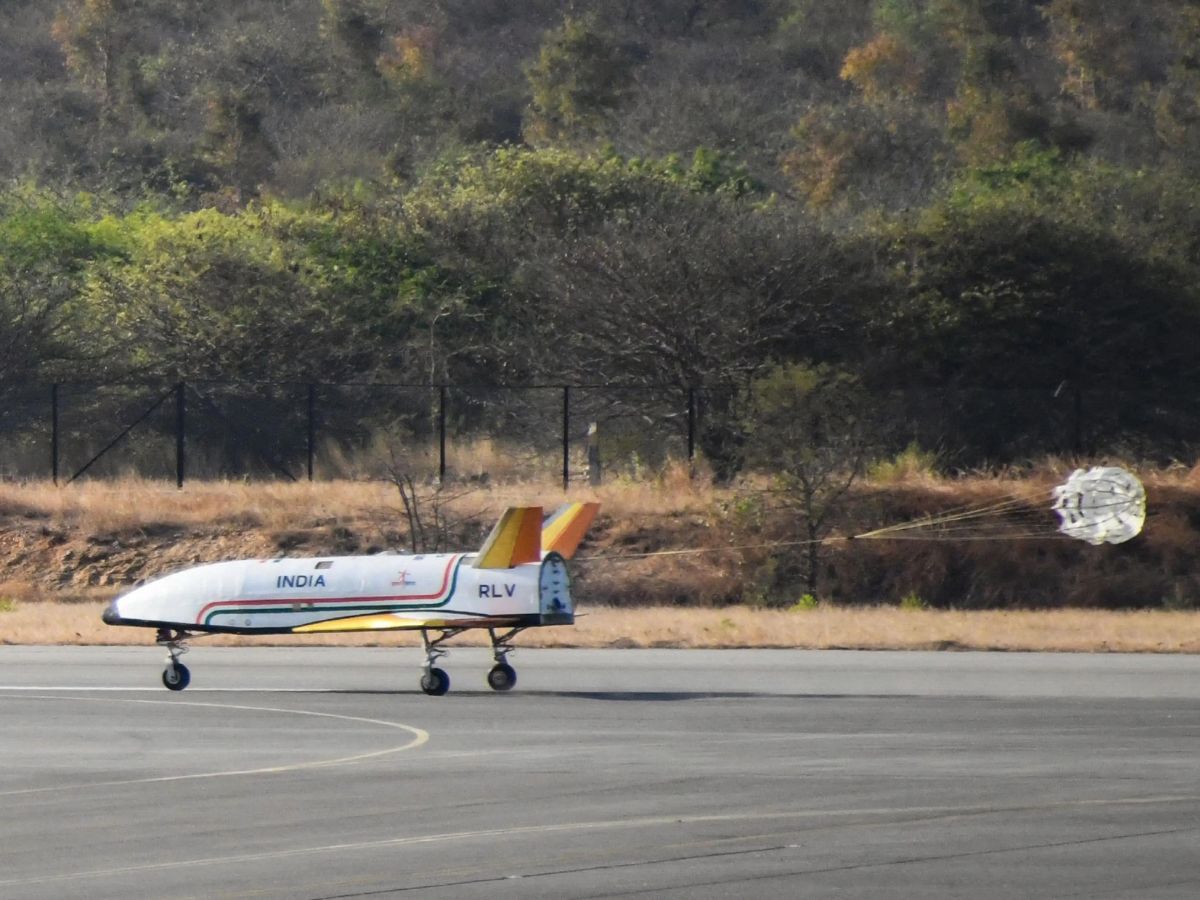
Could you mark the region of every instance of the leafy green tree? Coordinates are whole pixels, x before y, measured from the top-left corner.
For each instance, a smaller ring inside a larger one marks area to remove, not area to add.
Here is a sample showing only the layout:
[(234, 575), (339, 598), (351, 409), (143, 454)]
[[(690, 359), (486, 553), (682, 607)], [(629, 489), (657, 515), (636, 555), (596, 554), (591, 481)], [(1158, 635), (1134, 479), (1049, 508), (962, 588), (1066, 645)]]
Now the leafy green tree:
[[(871, 344), (886, 348), (874, 365), (874, 385), (902, 384), (936, 390), (948, 404), (967, 403), (946, 409), (947, 442), (967, 461), (1010, 459), (1038, 448), (1080, 449), (1094, 439), (1123, 440), (1125, 447), (1148, 447), (1159, 434), (1159, 449), (1195, 433), (1197, 419), (1191, 398), (1177, 394), (1172, 386), (1196, 374), (1193, 347), (1200, 336), (1200, 305), (1189, 270), (1143, 253), (1138, 244), (1093, 222), (1074, 219), (1071, 208), (1049, 212), (1014, 196), (965, 205), (940, 206), (926, 214), (917, 227), (900, 233), (893, 253), (903, 299), (880, 310)], [(1087, 394), (1110, 397), (1085, 419), (1064, 403)], [(1136, 399), (1140, 396), (1170, 407), (1169, 424)], [(1088, 433), (1064, 433), (1062, 418), (1071, 419)], [(991, 411), (969, 405), (979, 400), (996, 405)], [(1019, 394), (1039, 402), (1013, 403)]]
[(531, 117), (525, 129), (526, 135), (534, 143), (546, 143), (568, 138), (592, 138), (600, 132), (606, 116), (616, 109), (632, 81), (633, 58), (628, 50), (620, 45), (591, 21), (568, 16), (560, 27), (547, 33), (536, 59), (525, 69), (532, 95)]
[(61, 377), (83, 366), (94, 374), (120, 374), (112, 369), (103, 321), (91, 318), (78, 297), (89, 266), (101, 260), (118, 258), (123, 248), (106, 226), (90, 224), (85, 210), (56, 202), (53, 198), (28, 191), (14, 191), (0, 197), (0, 389), (33, 379)]
[(346, 376), (355, 369), (354, 342), (346, 335), (353, 327), (336, 308), (325, 305), (314, 286), (305, 282), (288, 247), (263, 226), (267, 211), (255, 210), (231, 217), (211, 210), (171, 219), (149, 211), (124, 221), (128, 254), (90, 272), (85, 298), (92, 309), (111, 316), (121, 345), (128, 348), (130, 367), (147, 375), (172, 378), (307, 379), (319, 372)]

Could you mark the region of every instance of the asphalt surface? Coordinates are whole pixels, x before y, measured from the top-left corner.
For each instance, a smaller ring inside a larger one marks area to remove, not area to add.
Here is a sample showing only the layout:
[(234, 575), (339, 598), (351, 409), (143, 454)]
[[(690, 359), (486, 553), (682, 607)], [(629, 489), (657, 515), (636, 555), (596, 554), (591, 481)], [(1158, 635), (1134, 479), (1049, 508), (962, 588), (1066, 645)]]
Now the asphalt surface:
[(1200, 894), (1200, 658), (1165, 656), (747, 651), (522, 651), (512, 657), (521, 681), (511, 694), (493, 694), (483, 686), (489, 659), (483, 650), (456, 649), (444, 663), (454, 682), (447, 697), (427, 698), (416, 689), (417, 650), (196, 648), (188, 657), (193, 686), (176, 695), (158, 686), (162, 653), (152, 648), (0, 648), (0, 897), (478, 898), (668, 897), (1195, 898)]

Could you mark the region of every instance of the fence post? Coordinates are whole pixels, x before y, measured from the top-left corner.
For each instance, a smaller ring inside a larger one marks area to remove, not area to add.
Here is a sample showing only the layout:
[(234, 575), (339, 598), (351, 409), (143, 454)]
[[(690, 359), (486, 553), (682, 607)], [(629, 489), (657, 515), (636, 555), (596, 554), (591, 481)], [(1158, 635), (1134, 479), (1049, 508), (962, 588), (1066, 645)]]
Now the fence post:
[(570, 450), (570, 437), (569, 433), (570, 417), (570, 386), (563, 386), (562, 426), (562, 476), (564, 492), (569, 490), (570, 480), (569, 456)]
[(182, 489), (184, 484), (185, 474), (185, 417), (186, 413), (185, 396), (185, 383), (181, 381), (176, 385), (176, 466), (177, 488)]
[(57, 487), (59, 480), (59, 383), (54, 383), (51, 387), (51, 465), (53, 482)]
[(446, 458), (446, 432), (447, 410), (447, 389), (446, 385), (440, 385), (439, 391), (438, 431), (439, 451), (439, 485), (445, 485), (447, 463)]
[(315, 441), (316, 432), (315, 418), (316, 396), (317, 386), (313, 383), (309, 383), (307, 387), (307, 429), (306, 442), (307, 464), (307, 478), (310, 483), (314, 481)]
[(696, 425), (696, 399), (694, 387), (688, 387), (687, 423), (687, 454), (691, 473), (694, 477)]
[(589, 484), (593, 487), (599, 486), (602, 482), (602, 463), (599, 444), (598, 422), (590, 422), (587, 434), (587, 455)]

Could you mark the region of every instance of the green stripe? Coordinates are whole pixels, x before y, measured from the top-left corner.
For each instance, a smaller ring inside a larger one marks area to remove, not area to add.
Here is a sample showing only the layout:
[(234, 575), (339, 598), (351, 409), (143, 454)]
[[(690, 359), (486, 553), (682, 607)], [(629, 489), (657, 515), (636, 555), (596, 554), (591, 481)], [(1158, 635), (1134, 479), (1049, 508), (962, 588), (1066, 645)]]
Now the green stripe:
[(329, 612), (334, 613), (363, 611), (381, 613), (389, 613), (409, 611), (425, 611), (438, 609), (447, 605), (456, 591), (458, 575), (462, 562), (461, 557), (455, 565), (448, 591), (445, 598), (437, 603), (417, 605), (413, 604), (329, 606), (314, 607), (297, 609), (293, 606), (281, 607), (260, 607), (217, 609), (209, 613), (203, 623), (210, 626), (216, 616), (247, 614), (253, 615), (316, 612)]

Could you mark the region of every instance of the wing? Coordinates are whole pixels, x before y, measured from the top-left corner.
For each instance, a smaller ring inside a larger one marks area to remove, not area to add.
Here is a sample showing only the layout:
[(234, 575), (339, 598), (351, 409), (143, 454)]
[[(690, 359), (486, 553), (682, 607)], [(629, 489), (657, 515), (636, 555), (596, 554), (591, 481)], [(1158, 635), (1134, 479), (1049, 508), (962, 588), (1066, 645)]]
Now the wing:
[(516, 622), (519, 617), (438, 618), (416, 618), (388, 613), (382, 613), (327, 620), (296, 627), (290, 631), (297, 634), (399, 630), (492, 627), (502, 627)]

